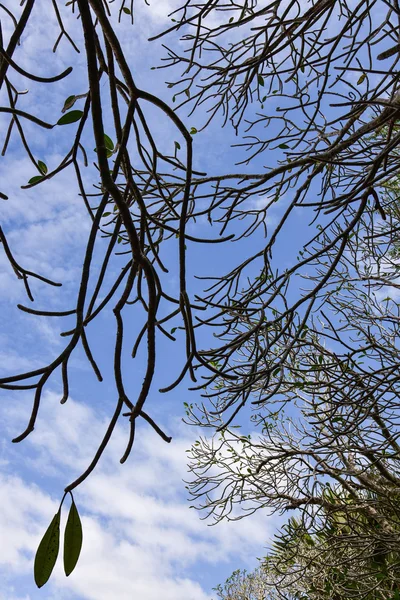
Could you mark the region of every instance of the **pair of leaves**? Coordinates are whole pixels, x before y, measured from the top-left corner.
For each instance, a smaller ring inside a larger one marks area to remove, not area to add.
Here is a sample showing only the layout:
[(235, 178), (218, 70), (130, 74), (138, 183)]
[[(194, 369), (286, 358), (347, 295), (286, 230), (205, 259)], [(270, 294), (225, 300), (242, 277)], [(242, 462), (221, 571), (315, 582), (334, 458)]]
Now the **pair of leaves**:
[[(34, 568), (34, 577), (36, 585), (40, 588), (47, 582), (50, 577), (56, 562), (59, 553), (60, 527), (61, 507), (52, 520), (40, 543), (35, 557)], [(69, 576), (76, 566), (81, 550), (83, 537), (81, 521), (75, 503), (72, 501), (65, 530), (64, 539), (64, 569), (66, 576)]]
[(44, 175), (46, 175), (48, 171), (48, 167), (47, 166), (43, 161), (39, 160), (37, 164), (39, 169), (42, 174), (42, 175), (32, 177), (28, 182), (28, 184), (33, 184), (38, 182), (42, 180)]

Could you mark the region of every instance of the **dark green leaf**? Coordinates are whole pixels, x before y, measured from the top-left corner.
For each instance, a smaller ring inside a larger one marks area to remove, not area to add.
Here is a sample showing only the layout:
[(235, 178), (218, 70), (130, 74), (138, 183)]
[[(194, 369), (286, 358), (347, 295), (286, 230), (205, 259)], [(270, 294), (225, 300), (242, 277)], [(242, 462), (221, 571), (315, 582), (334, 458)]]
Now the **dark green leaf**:
[(60, 511), (58, 511), (52, 520), (38, 547), (35, 558), (34, 567), (34, 577), (36, 585), (40, 588), (47, 582), (51, 574), (58, 556), (59, 548), (60, 522)]
[(114, 144), (110, 137), (108, 135), (104, 134), (104, 139), (105, 145), (107, 149), (107, 150), (112, 151), (114, 150)]
[(258, 75), (258, 83), (260, 86), (264, 86), (264, 80), (262, 76), (260, 75)]
[(70, 124), (76, 122), (80, 120), (83, 114), (83, 111), (78, 110), (74, 110), (69, 112), (64, 115), (58, 120), (57, 125), (65, 125)]
[(174, 142), (176, 149), (180, 150), (178, 149), (182, 149), (181, 148), (180, 144), (176, 141)]
[(45, 175), (48, 171), (47, 165), (43, 162), (39, 160), (38, 163), (39, 170)]
[(234, 18), (235, 17), (231, 17), (229, 20), (229, 23), (233, 22)]
[(62, 112), (64, 112), (70, 108), (72, 107), (76, 100), (77, 99), (75, 95), (71, 95), (66, 99), (63, 107)]
[(288, 145), (283, 143), (284, 144), (280, 144), (278, 147), (282, 149), (289, 149), (289, 146)]
[(123, 7), (123, 9), (121, 10), (125, 11), (123, 12), (129, 15), (131, 14), (130, 8), (129, 10), (127, 7)]
[(177, 327), (175, 327), (171, 329), (171, 334), (174, 334), (177, 329)]
[(112, 214), (113, 213), (107, 212), (106, 212), (101, 216), (106, 217)]
[(28, 184), (33, 184), (38, 182), (42, 180), (43, 178), (43, 176), (35, 176), (31, 178), (28, 182)]
[(66, 576), (69, 576), (74, 569), (76, 565), (81, 551), (83, 538), (81, 522), (75, 503), (72, 501), (65, 530), (64, 541), (64, 568)]
[(197, 133), (197, 129), (194, 127), (192, 127), (190, 131), (190, 134), (193, 135)]

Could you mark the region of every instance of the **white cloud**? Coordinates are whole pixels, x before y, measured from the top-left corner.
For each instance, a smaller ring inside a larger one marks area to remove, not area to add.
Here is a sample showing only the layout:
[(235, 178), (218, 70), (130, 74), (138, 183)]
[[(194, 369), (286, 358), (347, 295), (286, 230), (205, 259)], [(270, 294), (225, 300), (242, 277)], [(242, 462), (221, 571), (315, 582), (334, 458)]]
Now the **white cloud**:
[[(232, 563), (234, 568), (249, 557), (254, 558), (266, 542), (268, 533), (266, 519), (260, 515), (234, 523), (223, 523), (210, 529), (195, 511), (189, 509), (182, 479), (186, 474), (186, 460), (185, 451), (191, 443), (187, 430), (178, 425), (176, 439), (168, 446), (149, 428), (140, 427), (138, 438), (127, 464), (121, 466), (118, 462), (126, 442), (126, 430), (121, 425), (94, 473), (75, 491), (76, 502), (82, 516), (84, 531), (84, 547), (76, 570), (67, 580), (62, 571), (60, 557), (48, 589), (56, 593), (66, 591), (83, 599), (98, 600), (139, 598), (143, 600), (205, 600), (210, 598), (194, 573), (197, 565), (202, 564), (202, 570)], [(0, 565), (7, 568), (16, 592), (20, 592), (15, 578), (32, 571), (32, 559), (40, 538), (57, 509), (62, 487), (79, 474), (87, 465), (93, 455), (99, 435), (104, 432), (107, 421), (102, 413), (72, 400), (60, 407), (57, 394), (48, 392), (44, 395), (38, 426), (23, 446), (12, 447), (2, 468), (4, 472), (0, 480), (0, 529), (5, 542), (0, 550)], [(2, 417), (7, 433), (18, 430), (29, 409), (28, 396), (25, 403), (3, 408)], [(28, 471), (23, 477), (14, 474), (22, 463)], [(28, 482), (28, 477), (40, 482), (40, 487)], [(58, 489), (58, 494), (43, 491)]]

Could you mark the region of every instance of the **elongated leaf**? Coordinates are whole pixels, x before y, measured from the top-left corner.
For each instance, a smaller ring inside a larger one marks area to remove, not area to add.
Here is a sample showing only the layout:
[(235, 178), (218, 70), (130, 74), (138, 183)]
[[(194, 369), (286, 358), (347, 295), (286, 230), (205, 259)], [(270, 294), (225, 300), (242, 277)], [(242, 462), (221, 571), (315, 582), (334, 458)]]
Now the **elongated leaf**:
[(42, 180), (43, 178), (43, 176), (35, 176), (31, 178), (28, 182), (28, 184), (33, 184), (38, 182)]
[(80, 120), (83, 114), (83, 111), (78, 110), (74, 110), (65, 114), (58, 120), (57, 125), (65, 125), (70, 124), (76, 122)]
[(77, 99), (78, 98), (74, 95), (70, 95), (65, 101), (62, 111), (64, 113), (70, 108), (71, 108)]
[(104, 142), (107, 149), (107, 150), (112, 151), (114, 150), (114, 144), (110, 137), (108, 135), (104, 134)]
[(38, 163), (39, 168), (40, 170), (44, 175), (47, 174), (48, 170), (47, 166), (44, 162), (39, 160)]
[(47, 582), (51, 574), (58, 556), (59, 548), (60, 524), (60, 510), (53, 518), (38, 547), (35, 558), (34, 567), (34, 577), (36, 585), (40, 588)]
[(363, 83), (363, 82), (366, 78), (366, 74), (364, 72), (359, 78), (357, 82), (357, 85), (359, 85)]
[(66, 576), (69, 576), (74, 569), (76, 565), (81, 551), (83, 538), (81, 522), (75, 503), (72, 502), (70, 509), (65, 531), (64, 540), (64, 568)]

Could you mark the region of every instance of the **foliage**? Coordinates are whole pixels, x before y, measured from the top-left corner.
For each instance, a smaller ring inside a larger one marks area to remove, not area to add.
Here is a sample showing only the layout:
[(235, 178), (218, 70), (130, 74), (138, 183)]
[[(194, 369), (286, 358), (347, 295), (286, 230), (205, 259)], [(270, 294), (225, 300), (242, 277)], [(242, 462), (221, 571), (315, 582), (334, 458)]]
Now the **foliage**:
[(289, 593), (282, 595), (272, 582), (272, 577), (267, 575), (266, 570), (260, 568), (250, 573), (238, 570), (234, 572), (223, 585), (218, 585), (215, 589), (220, 600), (285, 600), (296, 600), (296, 596)]

